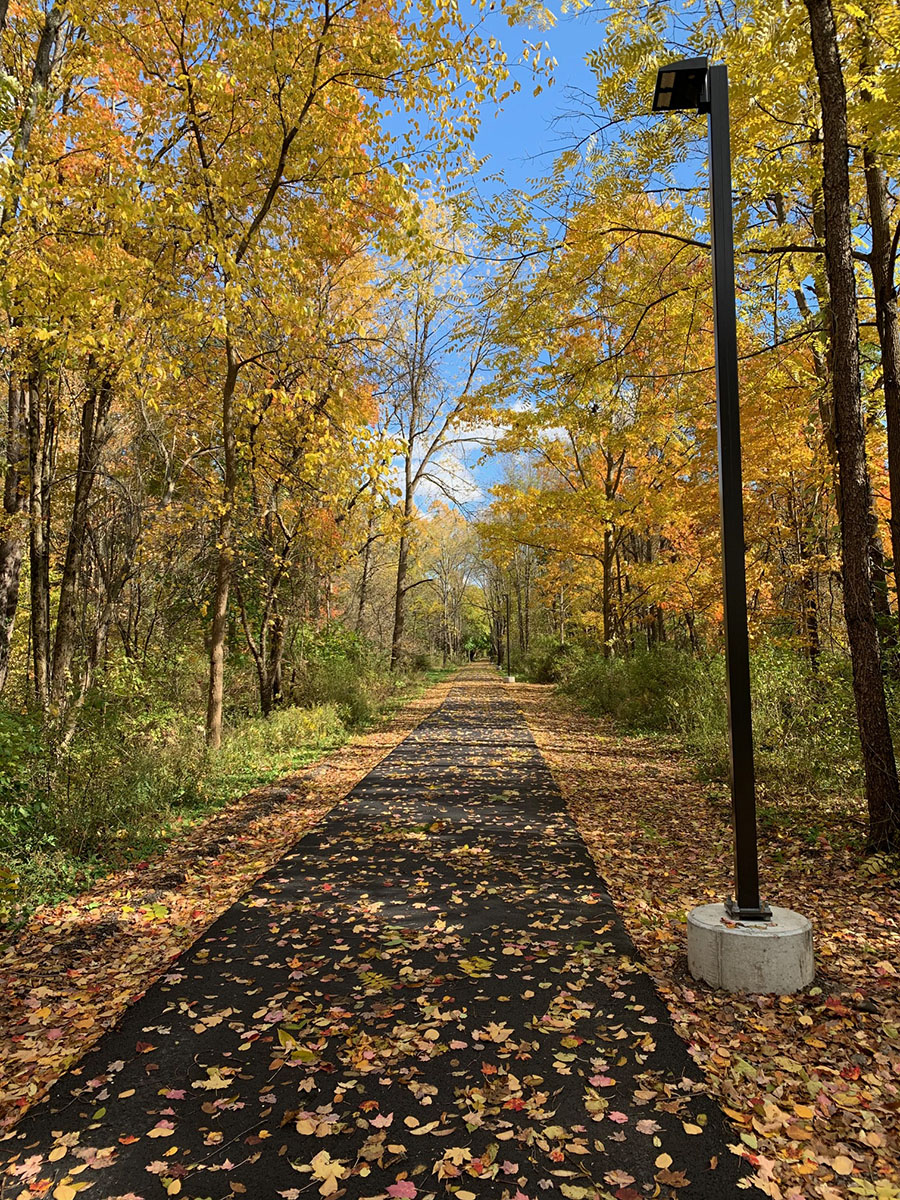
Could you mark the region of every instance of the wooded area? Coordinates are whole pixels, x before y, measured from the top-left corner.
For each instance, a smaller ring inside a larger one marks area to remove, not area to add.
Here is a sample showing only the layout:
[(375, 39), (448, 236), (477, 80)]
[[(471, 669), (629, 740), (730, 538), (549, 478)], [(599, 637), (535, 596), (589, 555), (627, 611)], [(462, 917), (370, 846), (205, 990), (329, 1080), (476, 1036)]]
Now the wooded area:
[[(138, 852), (148, 823), (221, 794), (222, 762), (241, 762), (245, 783), (265, 768), (266, 727), (307, 746), (367, 720), (415, 674), (477, 654), (504, 655), (509, 594), (513, 669), (561, 685), (634, 726), (675, 731), (714, 775), (725, 769), (711, 284), (700, 119), (647, 116), (656, 70), (677, 44), (727, 61), (731, 73), (748, 583), (762, 783), (867, 801), (867, 850), (884, 854), (900, 848), (900, 800), (894, 742), (900, 716), (900, 325), (895, 281), (900, 224), (900, 7), (893, 1), (796, 0), (607, 5), (590, 56), (597, 94), (569, 120), (565, 147), (527, 189), (473, 187), (472, 136), (512, 87), (547, 85), (554, 65), (539, 41), (514, 71), (500, 42), (508, 21), (548, 21), (540, 6), (349, 0), (124, 5), (24, 2), (2, 12), (0, 282), (5, 389), (3, 534), (0, 543), (0, 828), (8, 891), (74, 888), (96, 864)], [(485, 501), (470, 465), (485, 455), (491, 496)]]

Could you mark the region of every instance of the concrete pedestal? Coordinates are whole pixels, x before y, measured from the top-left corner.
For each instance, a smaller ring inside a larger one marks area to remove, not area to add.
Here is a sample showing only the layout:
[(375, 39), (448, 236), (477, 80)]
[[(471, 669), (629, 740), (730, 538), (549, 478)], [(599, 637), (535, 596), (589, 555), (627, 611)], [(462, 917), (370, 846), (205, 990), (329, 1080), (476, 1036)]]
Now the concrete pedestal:
[(516, 682), (516, 677), (513, 675), (507, 675), (505, 678), (505, 682), (509, 684)]
[(788, 994), (801, 990), (812, 982), (814, 975), (813, 937), (811, 923), (804, 917), (790, 910), (772, 906), (772, 920), (765, 922), (732, 922), (722, 903), (696, 907), (688, 914), (688, 961), (691, 974), (715, 987), (734, 992)]

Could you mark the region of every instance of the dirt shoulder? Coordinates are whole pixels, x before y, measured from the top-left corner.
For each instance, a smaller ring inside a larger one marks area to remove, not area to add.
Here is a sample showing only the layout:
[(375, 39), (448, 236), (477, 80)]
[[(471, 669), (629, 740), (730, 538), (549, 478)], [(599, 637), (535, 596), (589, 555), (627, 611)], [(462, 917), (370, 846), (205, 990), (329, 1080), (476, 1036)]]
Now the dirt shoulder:
[(211, 923), (215, 920), (422, 721), (444, 702), (454, 681), (452, 676), (432, 686), (379, 726), (360, 735), (293, 776), (255, 790), (210, 815), (167, 844), (160, 856), (106, 876), (87, 891), (59, 904), (37, 909), (0, 960), (0, 1126), (9, 1126), (45, 1093), (62, 1071), (76, 1061)]
[(761, 872), (766, 898), (809, 915), (814, 923), (818, 972), (813, 988), (799, 997), (730, 996), (692, 980), (687, 970), (685, 917), (692, 906), (724, 899), (731, 879), (731, 815), (720, 790), (697, 783), (684, 756), (659, 741), (619, 735), (543, 685), (517, 685), (512, 691), (677, 1026), (734, 1126), (735, 1140), (756, 1169), (755, 1182), (774, 1199), (899, 1200), (900, 1191), (900, 884), (820, 837), (811, 844), (788, 818), (761, 838)]

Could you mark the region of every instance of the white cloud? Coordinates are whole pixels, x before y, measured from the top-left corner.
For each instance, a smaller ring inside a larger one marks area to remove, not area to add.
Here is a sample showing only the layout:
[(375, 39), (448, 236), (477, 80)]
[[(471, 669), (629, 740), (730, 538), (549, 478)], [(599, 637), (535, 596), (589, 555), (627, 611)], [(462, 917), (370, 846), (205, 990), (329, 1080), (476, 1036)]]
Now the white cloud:
[(436, 499), (462, 506), (477, 503), (485, 499), (485, 494), (472, 470), (455, 450), (447, 450), (435, 457), (428, 467), (417, 492), (417, 502), (421, 505), (426, 505)]

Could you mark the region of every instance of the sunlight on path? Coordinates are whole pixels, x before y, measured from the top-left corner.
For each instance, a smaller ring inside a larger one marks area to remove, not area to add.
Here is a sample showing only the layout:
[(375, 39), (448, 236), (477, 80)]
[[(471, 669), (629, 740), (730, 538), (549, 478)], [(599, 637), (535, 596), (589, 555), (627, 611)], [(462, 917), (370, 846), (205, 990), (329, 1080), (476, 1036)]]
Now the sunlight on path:
[(727, 1148), (730, 1136), (644, 972), (521, 716), (492, 670), (467, 669), (451, 696), (209, 930), (17, 1127), (4, 1146), (3, 1198), (38, 1195), (103, 1197), (286, 1198), (329, 1196), (537, 1200), (543, 1196), (728, 1200), (739, 1195), (740, 1162)]

